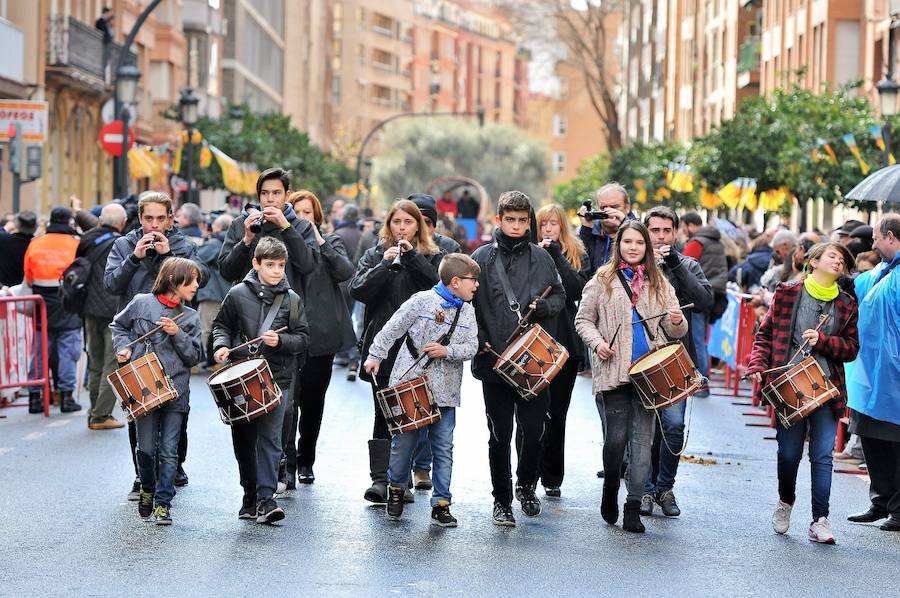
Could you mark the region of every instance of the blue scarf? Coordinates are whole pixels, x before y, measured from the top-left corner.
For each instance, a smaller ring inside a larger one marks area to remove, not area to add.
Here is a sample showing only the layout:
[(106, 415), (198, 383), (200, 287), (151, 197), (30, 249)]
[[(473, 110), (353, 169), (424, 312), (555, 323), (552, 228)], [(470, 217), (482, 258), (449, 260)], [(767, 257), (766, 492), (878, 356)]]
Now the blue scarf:
[(441, 305), (442, 308), (461, 308), (464, 303), (464, 301), (456, 296), (450, 289), (445, 286), (443, 282), (440, 282), (432, 288), (439, 296), (445, 300)]

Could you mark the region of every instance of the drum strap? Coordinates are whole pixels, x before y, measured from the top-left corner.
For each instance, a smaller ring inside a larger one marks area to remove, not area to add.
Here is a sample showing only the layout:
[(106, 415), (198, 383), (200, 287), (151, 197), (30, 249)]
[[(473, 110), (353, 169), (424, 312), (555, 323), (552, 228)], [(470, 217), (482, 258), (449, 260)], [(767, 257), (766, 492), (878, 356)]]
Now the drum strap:
[[(414, 345), (408, 332), (404, 339), (408, 350), (415, 361), (404, 373), (401, 377), (402, 380), (421, 360), (424, 355), (421, 355)], [(455, 312), (454, 317), (450, 326), (449, 330), (436, 341), (440, 344), (445, 346), (449, 345), (452, 336), (457, 326), (461, 311), (461, 307), (458, 307)], [(435, 359), (429, 358), (423, 367), (423, 371), (428, 368)]]
[[(617, 274), (626, 293), (631, 304), (633, 304), (633, 293), (627, 279), (621, 270), (617, 270)], [(642, 323), (650, 342), (655, 340), (655, 336), (651, 331), (645, 319)], [(638, 313), (639, 319), (643, 319), (636, 307), (632, 308)]]
[(510, 310), (515, 313), (520, 321), (522, 320), (519, 303), (513, 291), (507, 274), (502, 265), (499, 250), (496, 250), (495, 255), (494, 264)]
[(257, 336), (260, 336), (264, 333), (269, 330), (283, 302), (284, 298), (287, 293), (283, 293), (275, 296), (273, 302), (261, 323)]

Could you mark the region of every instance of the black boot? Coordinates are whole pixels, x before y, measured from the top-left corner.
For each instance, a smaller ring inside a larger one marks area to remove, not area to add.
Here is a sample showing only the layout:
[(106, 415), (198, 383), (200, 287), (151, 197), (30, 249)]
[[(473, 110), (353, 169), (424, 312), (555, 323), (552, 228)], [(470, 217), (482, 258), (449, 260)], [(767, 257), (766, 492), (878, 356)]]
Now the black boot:
[(387, 473), (390, 453), (391, 441), (386, 439), (373, 439), (368, 442), (370, 465), (370, 476), (372, 480), (372, 484), (366, 491), (364, 495), (365, 500), (378, 504), (383, 505), (387, 503), (388, 496), (387, 487), (388, 482)]
[(640, 518), (640, 500), (626, 500), (624, 507), (623, 525), (622, 526), (623, 530), (636, 533), (645, 533), (645, 528)]
[(29, 392), (29, 405), (28, 412), (32, 414), (37, 414), (43, 412), (43, 404), (42, 395), (40, 391), (36, 392)]
[(606, 522), (613, 525), (617, 522), (619, 514), (618, 503), (618, 498), (619, 484), (612, 485), (604, 483), (601, 505), (601, 515)]
[(61, 391), (61, 412), (65, 413), (74, 412), (80, 411), (83, 407), (73, 399), (71, 391)]

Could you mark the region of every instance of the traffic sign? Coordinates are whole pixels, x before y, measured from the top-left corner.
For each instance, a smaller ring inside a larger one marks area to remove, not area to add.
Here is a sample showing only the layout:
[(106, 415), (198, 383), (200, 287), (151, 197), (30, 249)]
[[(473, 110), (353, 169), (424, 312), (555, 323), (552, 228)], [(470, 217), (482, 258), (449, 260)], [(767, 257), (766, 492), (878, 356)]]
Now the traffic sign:
[[(10, 138), (9, 132), (17, 132), (22, 142), (43, 144), (46, 140), (48, 129), (48, 123), (47, 118), (48, 106), (47, 102), (41, 101), (11, 100), (0, 100), (0, 142), (7, 142)], [(15, 125), (17, 129), (10, 129), (10, 125)]]
[[(120, 157), (122, 154), (123, 132), (123, 124), (121, 120), (115, 120), (103, 126), (99, 135), (99, 140), (102, 147), (105, 152), (114, 157)], [(128, 148), (133, 147), (135, 142), (135, 132), (133, 128), (129, 127), (128, 134)]]

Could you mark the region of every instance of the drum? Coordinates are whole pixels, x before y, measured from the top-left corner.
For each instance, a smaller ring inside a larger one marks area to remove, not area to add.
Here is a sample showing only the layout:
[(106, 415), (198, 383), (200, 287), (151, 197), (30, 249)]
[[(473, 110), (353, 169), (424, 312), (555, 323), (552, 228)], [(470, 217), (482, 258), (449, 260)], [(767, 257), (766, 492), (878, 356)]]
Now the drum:
[(376, 397), (392, 436), (422, 428), (440, 420), (441, 415), (439, 409), (436, 405), (426, 376), (421, 376), (376, 392)]
[(671, 342), (654, 349), (640, 358), (631, 365), (628, 373), (644, 407), (648, 410), (660, 410), (683, 401), (702, 386), (703, 378), (696, 368), (684, 346), (679, 342)]
[(208, 378), (207, 382), (223, 422), (228, 425), (251, 421), (277, 408), (282, 401), (282, 391), (274, 381), (268, 362), (260, 357), (236, 362), (226, 366)]
[(566, 363), (569, 357), (567, 350), (539, 325), (535, 324), (510, 344), (497, 360), (493, 369), (499, 376), (516, 389), (520, 396), (526, 399), (534, 398), (542, 391), (547, 388)]
[(762, 396), (773, 408), (782, 425), (787, 428), (807, 416), (830, 400), (838, 396), (839, 391), (825, 375), (822, 369), (813, 357), (807, 357), (774, 379), (761, 389)]
[(121, 402), (123, 410), (131, 422), (160, 407), (165, 403), (177, 397), (178, 393), (169, 377), (165, 375), (160, 361), (155, 352), (150, 352), (128, 363), (111, 373), (107, 378), (115, 395)]

